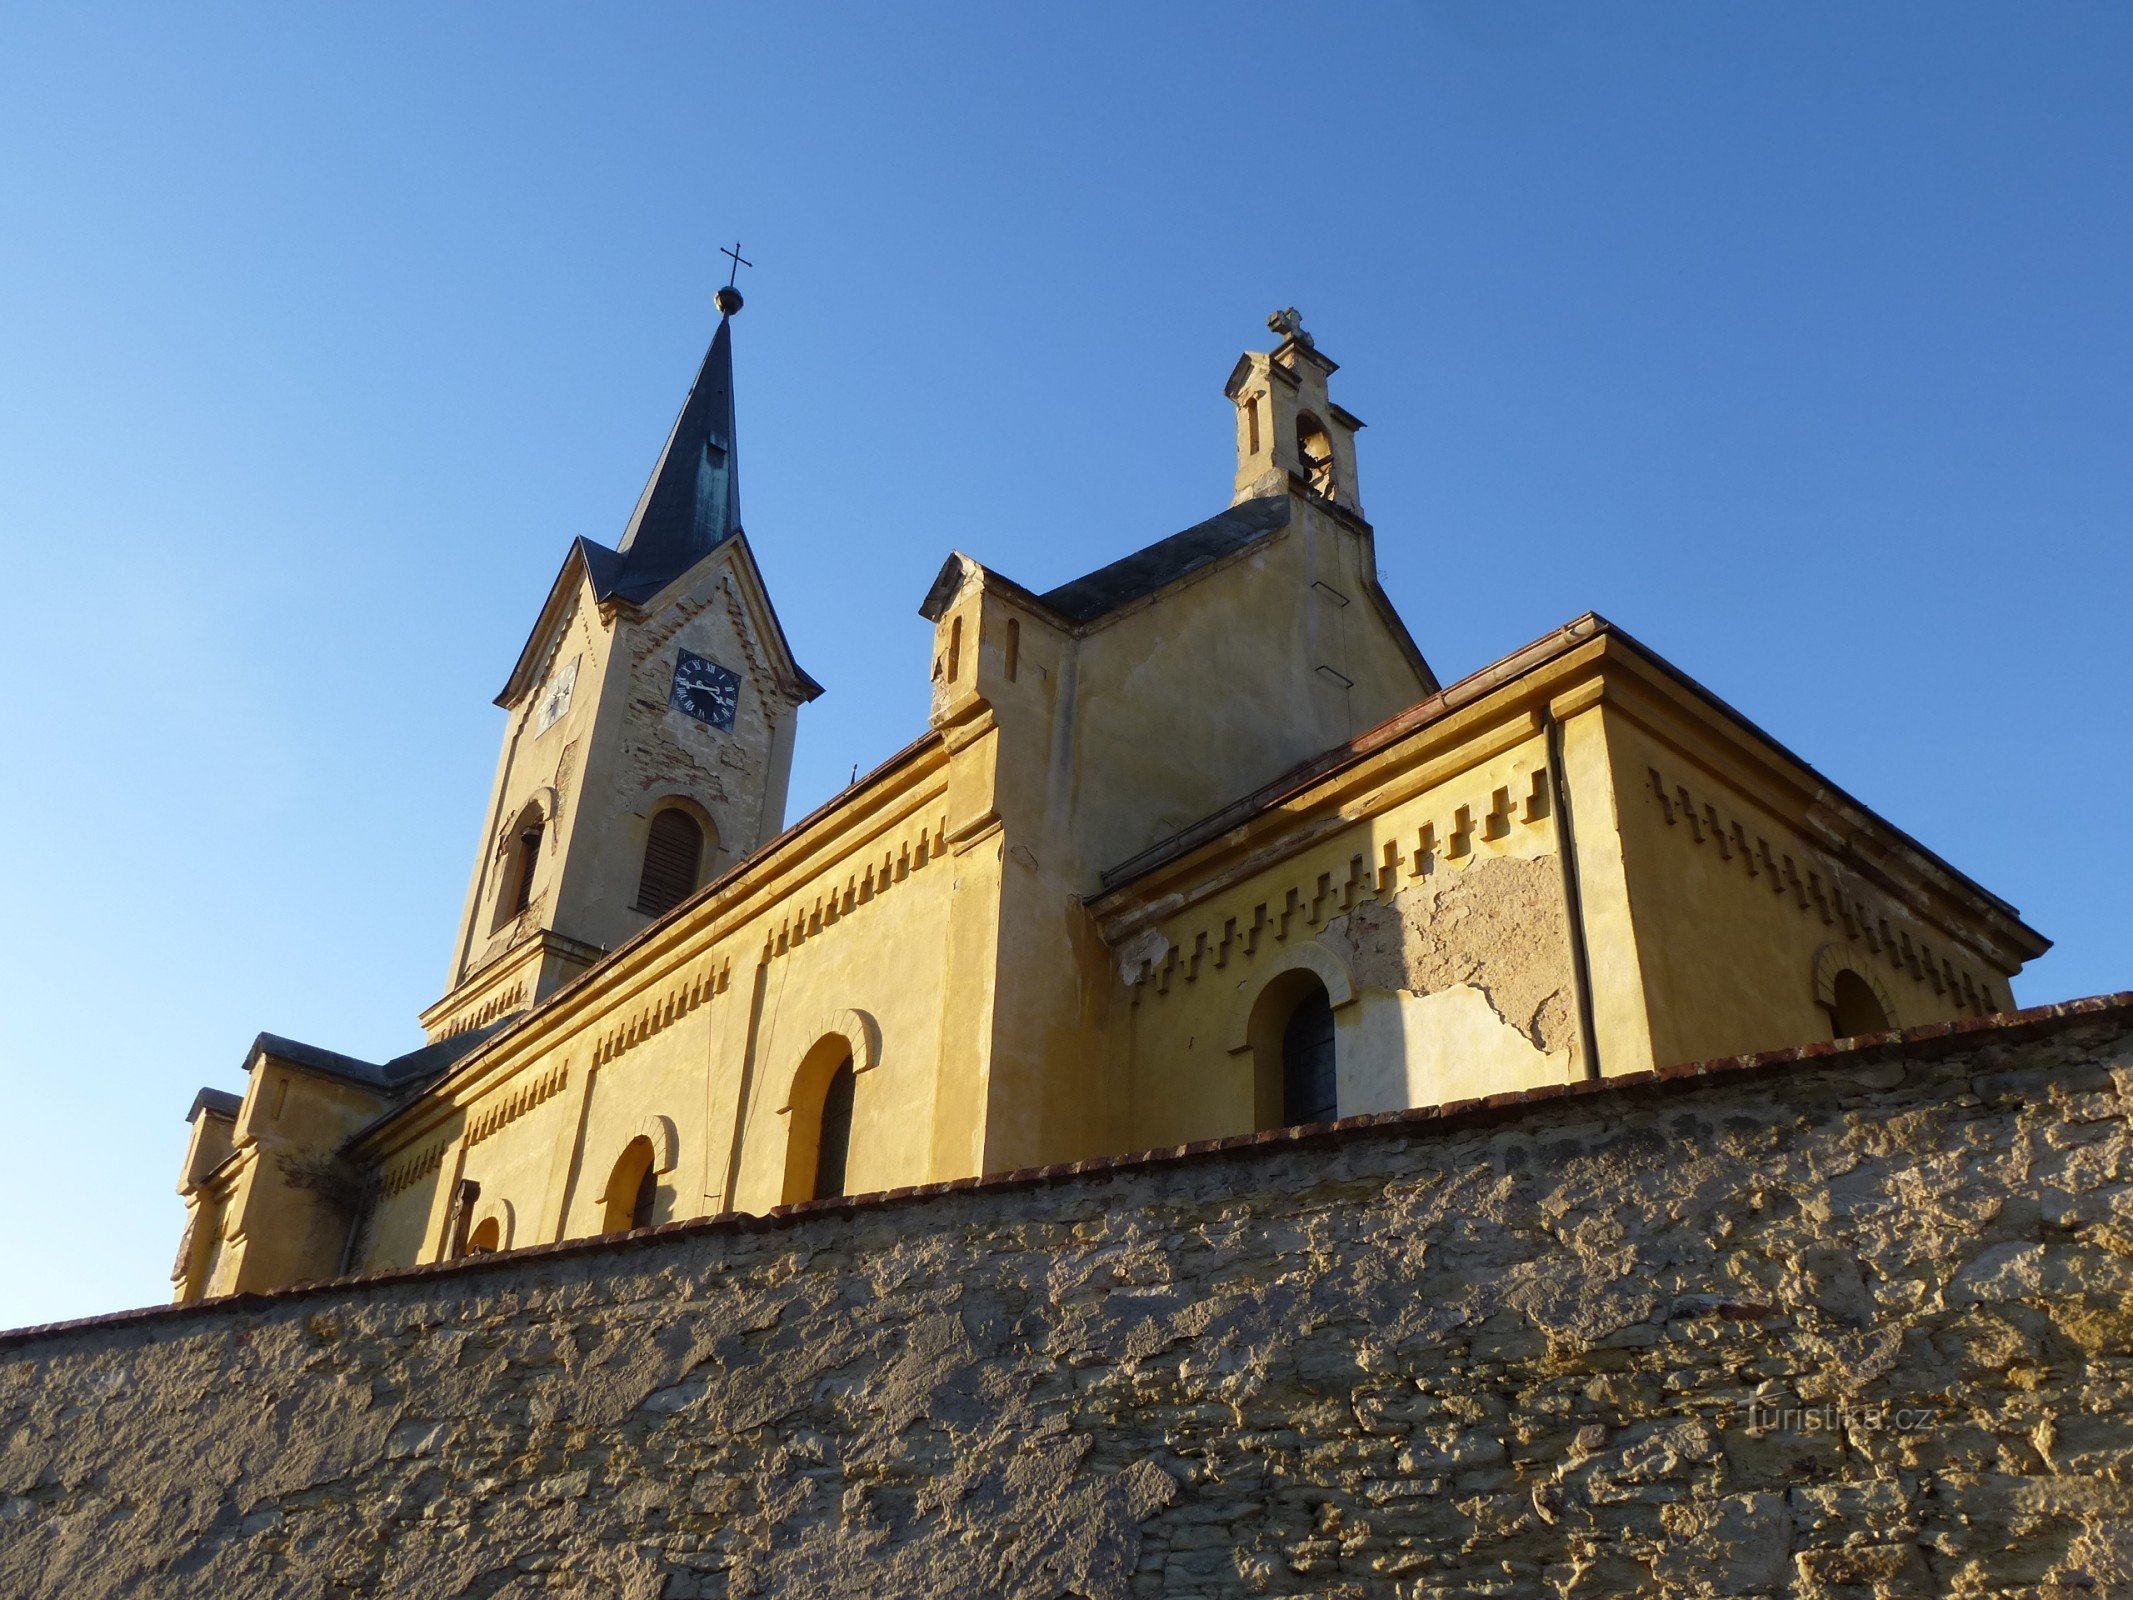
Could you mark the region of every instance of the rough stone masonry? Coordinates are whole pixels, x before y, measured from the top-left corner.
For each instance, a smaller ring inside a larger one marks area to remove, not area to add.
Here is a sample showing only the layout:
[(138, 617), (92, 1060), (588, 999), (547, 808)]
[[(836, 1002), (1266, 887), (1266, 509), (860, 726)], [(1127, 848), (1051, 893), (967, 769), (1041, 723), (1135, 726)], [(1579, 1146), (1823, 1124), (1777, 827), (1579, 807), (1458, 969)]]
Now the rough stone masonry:
[(14, 1333), (0, 1340), (0, 1594), (433, 1597), (850, 1595), (1108, 1600), (1129, 1595), (1512, 1596), (2103, 1596), (2133, 1594), (2133, 1139), (2133, 994), (1830, 1046), (1139, 1157), (672, 1227), (459, 1265)]

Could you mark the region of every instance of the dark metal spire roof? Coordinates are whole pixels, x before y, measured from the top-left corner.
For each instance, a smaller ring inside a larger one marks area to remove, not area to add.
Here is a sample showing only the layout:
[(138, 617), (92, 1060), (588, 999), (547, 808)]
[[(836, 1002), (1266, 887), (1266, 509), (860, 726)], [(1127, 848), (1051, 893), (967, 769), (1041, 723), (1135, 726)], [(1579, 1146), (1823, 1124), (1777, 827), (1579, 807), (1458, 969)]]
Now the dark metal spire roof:
[(696, 379), (618, 547), (619, 571), (594, 575), (595, 586), (634, 599), (649, 597), (739, 530), (735, 416), (729, 314), (723, 314)]
[(541, 649), (567, 602), (566, 588), (579, 563), (597, 601), (645, 605), (712, 552), (730, 544), (774, 638), (777, 660), (803, 700), (818, 697), (822, 687), (798, 667), (761, 581), (740, 523), (730, 321), (743, 304), (740, 292), (729, 283), (713, 296), (722, 318), (695, 380), (617, 549), (582, 536), (575, 539), (543, 609), (496, 703), (509, 706), (526, 688), (542, 659)]

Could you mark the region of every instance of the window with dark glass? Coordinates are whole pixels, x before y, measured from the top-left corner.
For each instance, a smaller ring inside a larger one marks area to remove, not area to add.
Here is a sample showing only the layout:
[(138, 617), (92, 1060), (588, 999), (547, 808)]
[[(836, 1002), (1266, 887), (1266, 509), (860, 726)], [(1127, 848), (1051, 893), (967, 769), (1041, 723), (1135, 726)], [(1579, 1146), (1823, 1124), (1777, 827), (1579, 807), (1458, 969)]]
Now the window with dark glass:
[(633, 1197), (629, 1225), (633, 1229), (648, 1227), (653, 1223), (658, 1190), (657, 1171), (649, 1163), (638, 1183)]
[(1334, 1019), (1329, 999), (1322, 988), (1314, 987), (1292, 1013), (1282, 1037), (1283, 1095), (1283, 1122), (1290, 1126), (1335, 1120), (1338, 1114), (1335, 1070)]
[(852, 1062), (848, 1058), (837, 1068), (826, 1087), (822, 1107), (813, 1198), (824, 1198), (842, 1195), (845, 1189), (853, 1110), (855, 1076)]

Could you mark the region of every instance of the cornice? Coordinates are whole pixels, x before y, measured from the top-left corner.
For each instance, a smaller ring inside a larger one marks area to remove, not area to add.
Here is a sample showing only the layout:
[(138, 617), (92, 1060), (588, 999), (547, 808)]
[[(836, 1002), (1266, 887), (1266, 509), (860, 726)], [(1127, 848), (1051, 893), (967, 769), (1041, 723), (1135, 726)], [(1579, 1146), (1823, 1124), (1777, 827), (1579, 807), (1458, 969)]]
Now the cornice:
[[(1845, 792), (1690, 677), (1605, 620), (1589, 613), (1420, 703), (1103, 874), (1108, 889), (1089, 904), (1109, 938), (1122, 937), (1205, 896), (1182, 885), (1234, 883), (1226, 867), (1250, 851), (1254, 869), (1307, 848), (1337, 823), (1316, 831), (1296, 828), (1297, 817), (1325, 813), (1358, 783), (1427, 761), (1477, 723), (1547, 707), (1560, 719), (1601, 702), (1844, 859), (1906, 907), (1959, 937), (1966, 923), (1990, 933), (1962, 938), (1977, 953), (2010, 970), (2050, 947), (2010, 906)], [(1624, 789), (1635, 788), (1638, 774), (1617, 774)]]

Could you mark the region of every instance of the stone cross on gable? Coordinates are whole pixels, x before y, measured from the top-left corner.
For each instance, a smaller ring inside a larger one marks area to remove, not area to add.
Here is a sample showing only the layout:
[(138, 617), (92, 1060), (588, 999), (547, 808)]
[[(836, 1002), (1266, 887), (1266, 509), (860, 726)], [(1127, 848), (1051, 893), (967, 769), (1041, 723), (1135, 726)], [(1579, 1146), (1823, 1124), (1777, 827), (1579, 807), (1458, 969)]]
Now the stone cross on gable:
[(1303, 327), (1300, 313), (1294, 306), (1275, 311), (1266, 320), (1270, 330), (1285, 339), (1307, 347), (1314, 346), (1314, 339)]

